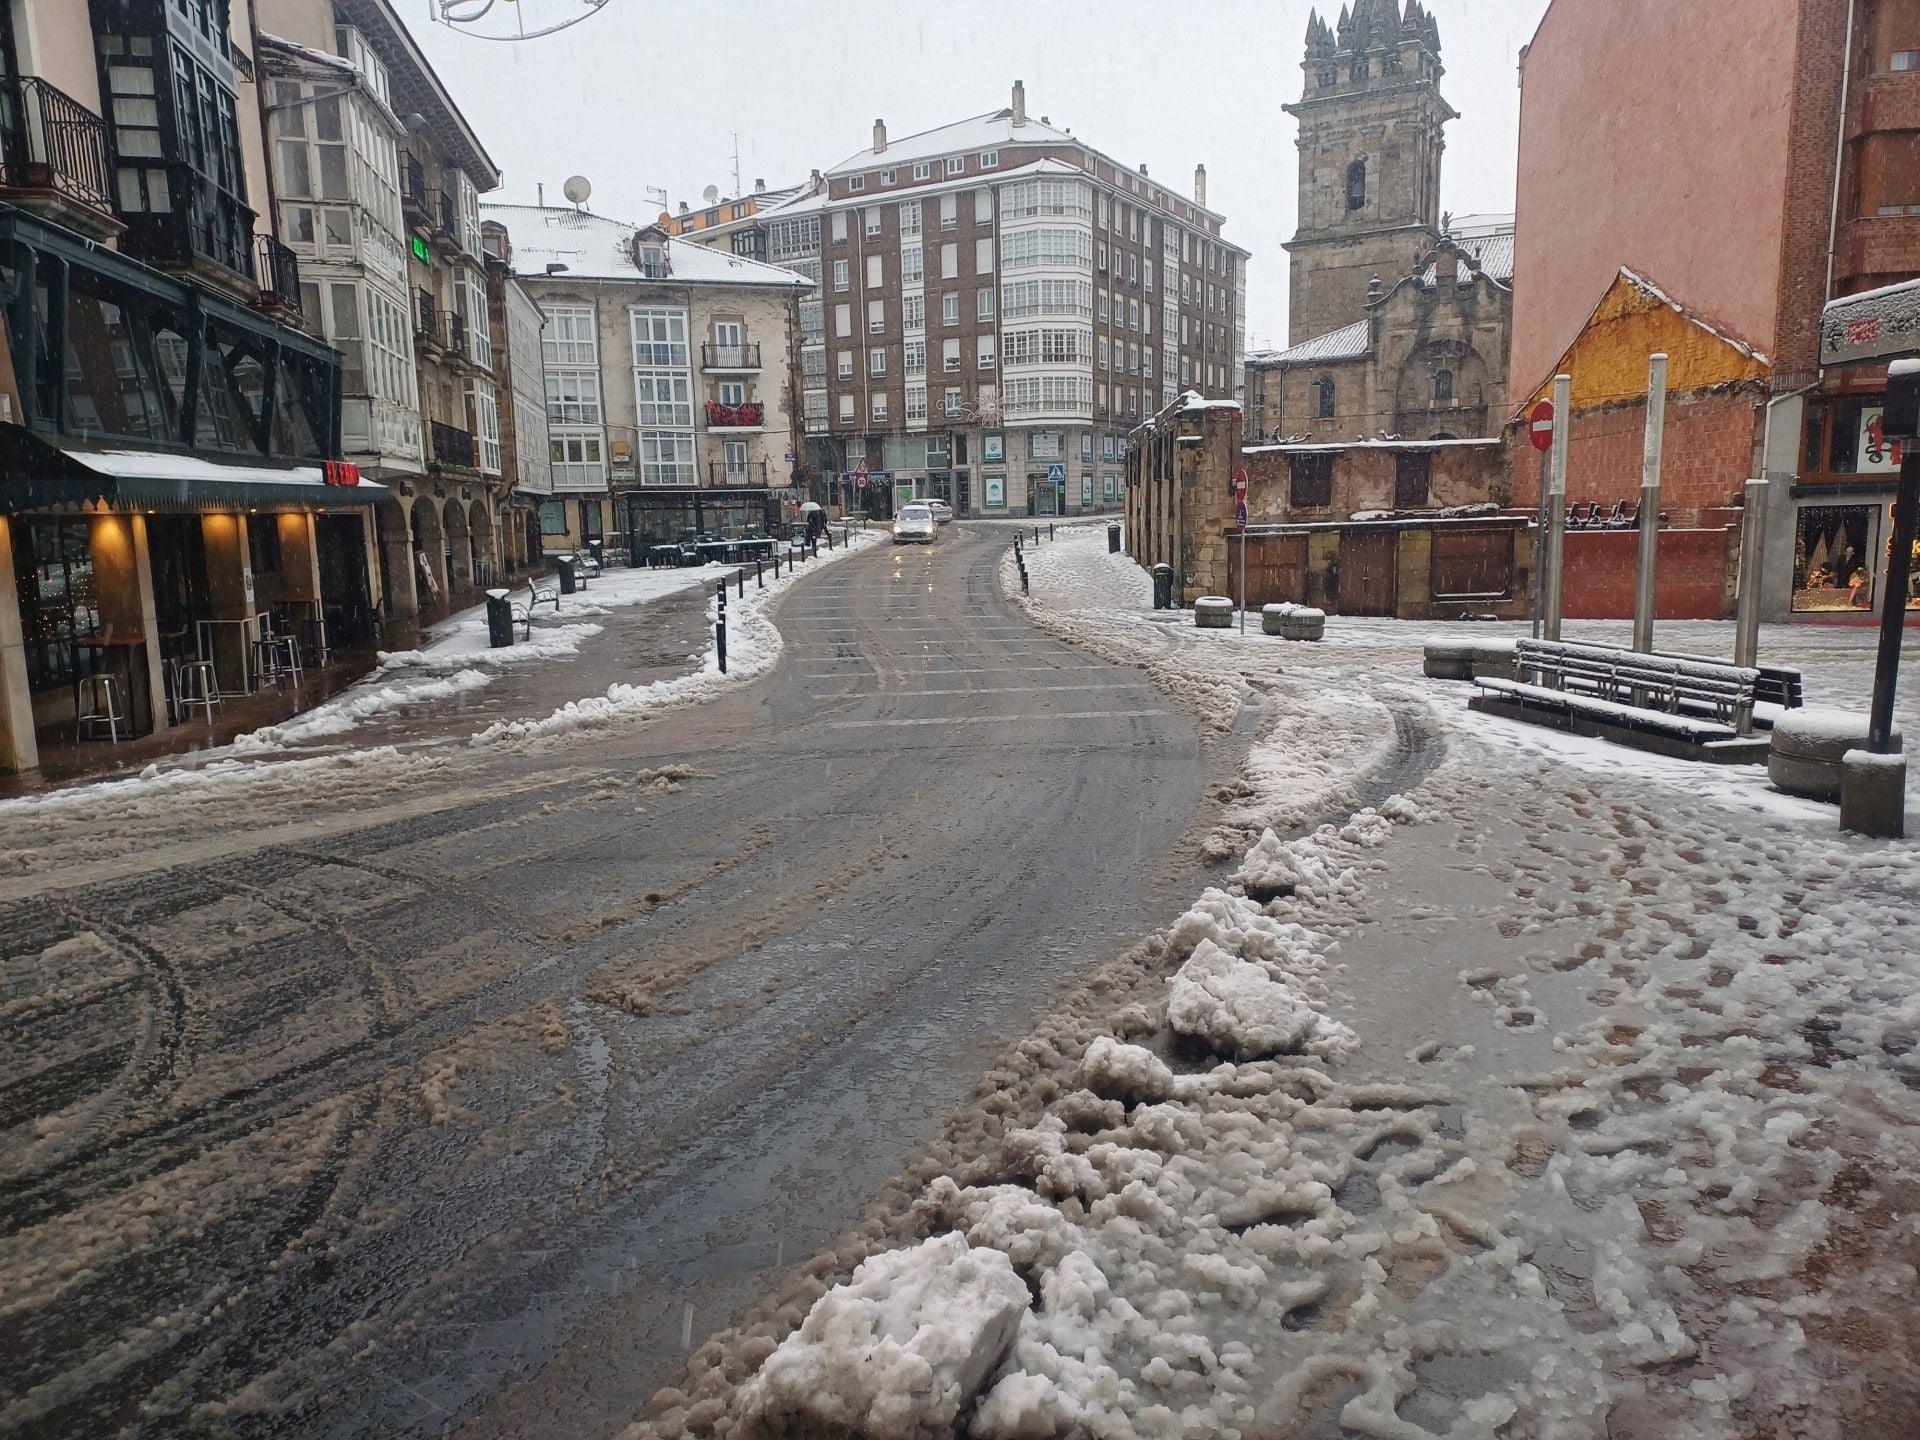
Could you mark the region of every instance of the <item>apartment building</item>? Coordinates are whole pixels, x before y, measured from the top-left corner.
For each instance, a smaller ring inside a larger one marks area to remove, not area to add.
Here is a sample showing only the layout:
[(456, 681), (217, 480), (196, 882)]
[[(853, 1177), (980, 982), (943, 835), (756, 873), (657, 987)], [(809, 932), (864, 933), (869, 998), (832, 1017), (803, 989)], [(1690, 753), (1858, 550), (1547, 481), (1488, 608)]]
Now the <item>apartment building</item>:
[(545, 370), (553, 497), (542, 511), (580, 541), (603, 538), (633, 554), (687, 537), (761, 530), (785, 519), (796, 430), (790, 364), (801, 296), (812, 283), (796, 272), (677, 238), (659, 224), (637, 227), (577, 208), (501, 205), (483, 208), (508, 233), (514, 267), (545, 315)]
[(500, 408), (501, 480), (495, 488), (501, 515), (501, 563), (508, 574), (541, 561), (548, 548), (543, 535), (563, 532), (564, 505), (553, 500), (544, 347), (545, 316), (524, 281), (513, 273), (510, 237), (504, 227), (489, 219), (482, 225), (482, 244), (486, 252), (487, 300), (494, 337), (494, 371), (502, 401)]
[(1204, 167), (1196, 167), (1192, 196), (1178, 194), (1027, 112), (1023, 84), (1015, 82), (1009, 107), (895, 141), (876, 120), (871, 146), (830, 169), (804, 215), (773, 207), (767, 214), (769, 257), (781, 260), (777, 226), (794, 225), (788, 244), (817, 243), (821, 273), (819, 329), (802, 326), (802, 422), (825, 440), (841, 495), (877, 514), (916, 496), (948, 499), (960, 513), (1059, 515), (1120, 508), (1126, 432), (1189, 389), (1211, 399), (1240, 393), (1247, 252), (1222, 238), (1223, 217), (1206, 206)]
[(256, 0), (280, 229), (300, 263), (309, 323), (344, 354), (343, 440), (350, 458), (389, 487), (392, 503), (380, 511), (380, 551), (389, 626), (397, 643), (414, 626), (466, 603), (492, 579), (498, 555), (500, 435), (478, 195), (498, 186), (499, 172), (388, 0)]
[(255, 643), (270, 628), (314, 656), (370, 639), (380, 591), (371, 556), (371, 515), (384, 493), (340, 460), (340, 356), (303, 331), (300, 266), (274, 233), (254, 26), (221, 0), (14, 0), (0, 8), (0, 285), (24, 302), (7, 306), (0, 348), (0, 769), (82, 767), (88, 747), (173, 728), (180, 716), (175, 678), (188, 661), (211, 663), (219, 691), (244, 694), (258, 680)]

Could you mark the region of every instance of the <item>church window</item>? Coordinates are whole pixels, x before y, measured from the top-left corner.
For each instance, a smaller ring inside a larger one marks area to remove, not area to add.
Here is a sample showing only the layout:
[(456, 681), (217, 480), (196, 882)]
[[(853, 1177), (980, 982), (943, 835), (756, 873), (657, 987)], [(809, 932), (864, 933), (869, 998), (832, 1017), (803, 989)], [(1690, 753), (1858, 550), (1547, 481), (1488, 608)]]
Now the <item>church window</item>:
[(1434, 400), (1437, 406), (1452, 403), (1454, 390), (1452, 370), (1443, 368), (1435, 371), (1433, 377)]
[(1367, 164), (1365, 159), (1361, 158), (1349, 163), (1346, 174), (1346, 200), (1348, 210), (1361, 210), (1366, 204)]
[(1431, 454), (1424, 451), (1402, 452), (1396, 453), (1395, 509), (1425, 508), (1430, 502)]
[(1318, 418), (1332, 418), (1335, 414), (1335, 383), (1332, 377), (1323, 377), (1315, 384), (1316, 396), (1316, 412)]
[(1323, 87), (1331, 87), (1337, 84), (1338, 76), (1337, 68), (1331, 67), (1322, 67), (1318, 74), (1319, 84)]

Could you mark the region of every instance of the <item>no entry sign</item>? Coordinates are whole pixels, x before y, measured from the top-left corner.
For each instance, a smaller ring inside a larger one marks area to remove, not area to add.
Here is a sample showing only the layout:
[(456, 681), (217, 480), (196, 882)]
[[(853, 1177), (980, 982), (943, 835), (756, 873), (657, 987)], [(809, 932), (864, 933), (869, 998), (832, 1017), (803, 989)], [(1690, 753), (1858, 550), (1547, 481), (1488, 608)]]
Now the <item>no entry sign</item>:
[(1555, 412), (1551, 401), (1542, 398), (1530, 409), (1528, 417), (1529, 439), (1535, 449), (1544, 452), (1552, 448)]

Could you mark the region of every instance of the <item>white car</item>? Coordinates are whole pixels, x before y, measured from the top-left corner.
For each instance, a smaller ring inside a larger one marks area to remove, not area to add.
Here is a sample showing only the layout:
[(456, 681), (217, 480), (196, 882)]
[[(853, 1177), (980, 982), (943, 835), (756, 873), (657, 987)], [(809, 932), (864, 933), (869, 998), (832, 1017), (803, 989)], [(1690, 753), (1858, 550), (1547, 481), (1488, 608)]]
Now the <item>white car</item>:
[(931, 544), (935, 536), (936, 524), (932, 511), (926, 503), (913, 503), (903, 506), (897, 513), (893, 527), (893, 539), (896, 544), (915, 542)]
[(950, 522), (954, 517), (953, 507), (946, 501), (938, 499), (932, 499), (926, 502), (936, 522), (942, 525)]

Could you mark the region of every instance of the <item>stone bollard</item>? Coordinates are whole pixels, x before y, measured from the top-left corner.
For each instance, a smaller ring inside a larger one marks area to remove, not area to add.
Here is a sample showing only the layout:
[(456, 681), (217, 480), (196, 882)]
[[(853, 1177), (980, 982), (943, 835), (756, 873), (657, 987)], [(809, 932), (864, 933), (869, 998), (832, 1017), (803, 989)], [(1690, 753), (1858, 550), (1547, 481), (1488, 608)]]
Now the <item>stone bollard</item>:
[(1325, 613), (1318, 609), (1284, 602), (1262, 606), (1262, 628), (1264, 633), (1292, 640), (1319, 641), (1324, 638)]
[(1472, 680), (1475, 676), (1473, 641), (1428, 641), (1424, 647), (1423, 672), (1429, 678), (1464, 681)]
[[(1868, 725), (1867, 716), (1830, 710), (1798, 709), (1782, 713), (1771, 730), (1767, 767), (1769, 781), (1777, 788), (1791, 794), (1828, 801), (1841, 800), (1845, 775), (1845, 758), (1850, 751), (1866, 752)], [(1891, 740), (1895, 751), (1902, 750), (1902, 738), (1896, 731)]]
[(1193, 603), (1194, 622), (1197, 628), (1229, 629), (1232, 625), (1234, 614), (1234, 604), (1230, 598), (1221, 596), (1200, 596)]
[(1843, 830), (1872, 837), (1898, 839), (1904, 836), (1907, 764), (1903, 754), (1879, 754), (1860, 749), (1849, 749), (1842, 755), (1841, 806), (1840, 824)]

